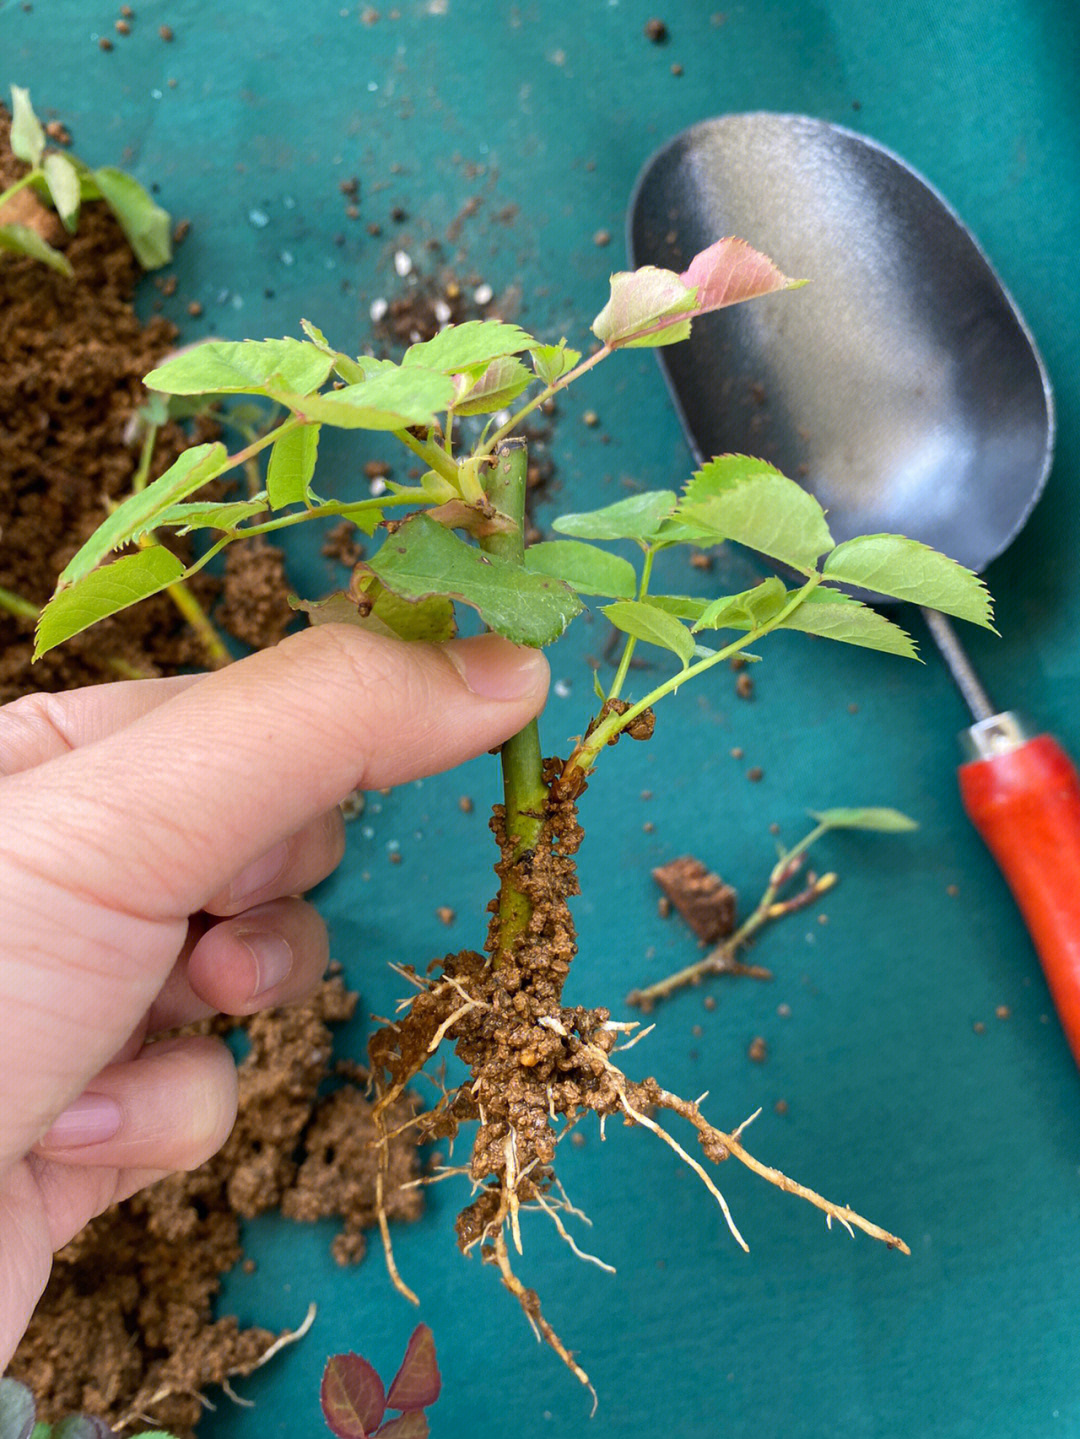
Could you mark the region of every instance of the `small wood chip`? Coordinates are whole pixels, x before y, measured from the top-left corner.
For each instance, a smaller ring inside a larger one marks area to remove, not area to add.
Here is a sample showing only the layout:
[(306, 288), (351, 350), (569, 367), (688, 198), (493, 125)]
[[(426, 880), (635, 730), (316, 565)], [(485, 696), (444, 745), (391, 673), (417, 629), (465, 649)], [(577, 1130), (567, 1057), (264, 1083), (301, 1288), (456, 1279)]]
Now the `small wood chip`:
[(653, 870), (653, 877), (669, 901), (677, 910), (698, 938), (707, 943), (713, 943), (732, 932), (735, 923), (737, 892), (692, 856), (683, 856)]
[(174, 39), (174, 32), (171, 26), (164, 24), (159, 27), (159, 36), (162, 41), (166, 43), (171, 43)]
[(748, 1056), (754, 1063), (764, 1063), (767, 1057), (767, 1044), (765, 1039), (761, 1036), (756, 1036), (751, 1042), (748, 1048)]
[(456, 911), (451, 907), (446, 905), (437, 907), (436, 914), (441, 923), (447, 926), (452, 925), (456, 917)]
[(644, 34), (654, 44), (664, 44), (670, 36), (666, 23), (660, 18), (650, 18), (644, 26)]

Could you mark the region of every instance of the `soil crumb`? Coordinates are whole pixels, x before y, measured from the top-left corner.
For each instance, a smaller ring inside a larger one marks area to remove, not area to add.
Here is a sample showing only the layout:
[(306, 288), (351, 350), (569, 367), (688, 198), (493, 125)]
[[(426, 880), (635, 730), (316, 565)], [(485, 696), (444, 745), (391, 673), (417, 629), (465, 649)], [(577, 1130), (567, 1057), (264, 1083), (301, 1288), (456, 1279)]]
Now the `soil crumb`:
[[(344, 1222), (332, 1250), (340, 1264), (364, 1257), (364, 1230), (375, 1223), (377, 1163), (371, 1107), (355, 1083), (347, 1080), (327, 1095), (319, 1091), (333, 1071), (331, 1026), (352, 1016), (358, 998), (332, 977), (307, 1004), (266, 1012), (241, 1023), (251, 1045), (239, 1066), (240, 1101), (237, 1123), (223, 1150), (198, 1171), (171, 1176), (100, 1216), (57, 1256), (49, 1285), (7, 1373), (29, 1385), (37, 1397), (39, 1416), (51, 1422), (76, 1411), (100, 1415), (121, 1432), (148, 1422), (188, 1439), (203, 1408), (197, 1396), (215, 1383), (253, 1371), (276, 1336), (259, 1327), (242, 1328), (235, 1316), (212, 1317), (221, 1277), (242, 1259), (240, 1223), (275, 1207), (297, 1221), (336, 1216)], [(386, 1205), (390, 1219), (416, 1219), (422, 1206), (419, 1190), (400, 1187), (420, 1174), (416, 1146), (401, 1137), (391, 1143)], [(398, 1101), (390, 1130), (412, 1116), (412, 1100)], [(241, 1021), (219, 1020), (201, 1030), (239, 1028)], [(297, 1292), (298, 1325), (308, 1300), (300, 1288)]]
[(662, 890), (664, 896), (676, 909), (698, 938), (709, 945), (732, 933), (735, 924), (737, 892), (711, 872), (698, 860), (690, 856), (683, 856), (653, 870), (653, 877)]

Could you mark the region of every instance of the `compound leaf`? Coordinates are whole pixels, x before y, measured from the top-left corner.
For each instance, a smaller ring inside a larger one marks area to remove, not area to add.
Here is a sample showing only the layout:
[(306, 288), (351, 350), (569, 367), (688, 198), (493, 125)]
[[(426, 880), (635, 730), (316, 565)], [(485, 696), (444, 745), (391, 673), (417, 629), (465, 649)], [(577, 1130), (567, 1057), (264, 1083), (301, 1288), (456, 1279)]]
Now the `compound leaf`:
[(56, 593), (42, 611), (37, 630), (34, 659), (101, 620), (161, 591), (181, 578), (185, 567), (178, 558), (162, 546), (154, 545), (124, 556), (90, 573)]
[(628, 560), (592, 545), (575, 540), (539, 542), (525, 551), (525, 567), (533, 572), (549, 575), (565, 582), (577, 593), (623, 599), (634, 598), (637, 585), (634, 567)]
[(148, 530), (159, 513), (193, 493), (228, 466), (230, 458), (223, 444), (216, 442), (193, 447), (183, 452), (164, 474), (140, 491), (128, 496), (98, 528), (69, 562), (59, 577), (58, 587), (71, 584), (89, 573), (107, 555)]
[(593, 323), (593, 331), (608, 346), (655, 346), (673, 343), (688, 337), (693, 318), (717, 309), (802, 284), (783, 275), (771, 260), (740, 239), (726, 236), (697, 255), (683, 274), (651, 266), (612, 275), (610, 300)]
[(695, 641), (689, 630), (675, 617), (666, 611), (645, 601), (618, 601), (602, 608), (602, 612), (616, 628), (638, 639), (675, 652), (685, 668), (695, 654)]
[(675, 517), (703, 530), (712, 530), (716, 540), (731, 539), (800, 570), (813, 570), (819, 557), (834, 546), (821, 506), (815, 498), (766, 462), (739, 455), (724, 455), (710, 461), (689, 480)]
[(879, 534), (859, 537), (842, 543), (829, 555), (822, 571), (831, 580), (905, 600), (950, 614), (986, 628), (992, 628), (991, 599), (978, 576), (955, 561), (921, 543), (899, 535)]
[(381, 1380), (371, 1364), (360, 1356), (352, 1352), (330, 1356), (325, 1366), (320, 1387), (320, 1401), (326, 1424), (339, 1439), (369, 1439), (381, 1422), (386, 1406), (385, 1391)]
[(855, 808), (839, 807), (811, 813), (813, 818), (830, 829), (853, 829), (883, 832), (903, 832), (915, 830), (919, 827), (917, 822), (895, 809), (887, 807), (865, 807)]
[(316, 424), (308, 424), (281, 431), (271, 449), (267, 471), (267, 495), (271, 509), (279, 509), (295, 503), (307, 503), (311, 498), (309, 486), (316, 466), (320, 426)]
[(117, 220), (139, 264), (146, 270), (156, 269), (169, 263), (172, 257), (170, 217), (132, 176), (118, 169), (106, 167), (93, 171), (93, 179), (101, 196)]
[(673, 491), (643, 491), (595, 511), (563, 515), (554, 520), (552, 526), (557, 532), (583, 539), (600, 540), (633, 539), (646, 544), (657, 534), (666, 518), (675, 508), (677, 497)]
[(486, 555), (422, 513), (404, 522), (371, 560), (361, 564), (361, 571), (371, 571), (391, 592), (410, 600), (442, 595), (474, 607), (489, 627), (515, 642), (539, 647), (556, 639), (583, 606), (576, 595), (562, 581), (521, 569), (495, 556)]
[(0, 248), (35, 259), (69, 278), (73, 278), (74, 271), (66, 256), (47, 243), (35, 230), (19, 223), (11, 222), (0, 226)]
[(406, 367), (417, 366), (447, 374), (453, 374), (484, 367), (497, 358), (517, 354), (528, 349), (536, 342), (517, 325), (493, 321), (474, 320), (445, 327), (430, 340), (415, 343), (403, 354), (402, 365)]
[(190, 347), (151, 371), (144, 381), (150, 389), (176, 395), (228, 394), (236, 393), (265, 394), (269, 383), (274, 380), (280, 388), (304, 396), (325, 383), (334, 360), (312, 343), (289, 338), (275, 340), (209, 341)]

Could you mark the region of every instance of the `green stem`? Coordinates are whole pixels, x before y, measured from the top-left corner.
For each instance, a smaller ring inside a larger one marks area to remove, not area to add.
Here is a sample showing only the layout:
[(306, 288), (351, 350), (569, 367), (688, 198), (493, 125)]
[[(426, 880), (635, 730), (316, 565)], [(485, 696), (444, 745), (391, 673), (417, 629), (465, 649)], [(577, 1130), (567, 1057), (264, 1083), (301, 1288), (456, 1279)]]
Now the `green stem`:
[[(627, 676), (636, 644), (636, 637), (631, 635), (627, 637), (617, 670), (607, 696), (608, 700), (618, 698)], [(647, 547), (637, 597), (639, 601), (644, 600), (647, 595), (654, 555), (653, 547)]]
[(457, 465), (441, 446), (432, 440), (422, 441), (404, 429), (393, 432), (395, 438), (428, 464), (430, 468), (456, 486), (458, 473)]
[(724, 648), (675, 674), (621, 714), (610, 713), (578, 747), (568, 760), (564, 773), (564, 780), (577, 768), (583, 775), (589, 773), (602, 749), (647, 709), (685, 683), (719, 664), (779, 627), (821, 581), (823, 576), (815, 571), (806, 582), (771, 619)]
[(38, 607), (21, 596), (5, 588), (0, 587), (0, 609), (16, 617), (36, 622), (40, 612)]
[(35, 167), (26, 173), (0, 194), (0, 208), (18, 192), (30, 184), (44, 172), (39, 168)]
[(523, 419), (557, 393), (571, 384), (613, 352), (611, 347), (603, 345), (600, 349), (584, 360), (554, 383), (547, 386), (500, 427), (475, 453), (485, 455), (494, 452), (499, 445), (518, 428)]
[[(542, 772), (542, 759), (537, 721), (533, 721), (501, 746), (506, 832), (510, 846), (509, 857), (516, 862), (540, 841), (548, 795)], [(523, 444), (502, 446), (486, 479), (486, 493), (496, 508), (515, 522), (515, 530), (483, 537), (479, 543), (485, 551), (517, 565), (523, 565), (527, 450)], [(498, 944), (495, 951), (495, 964), (501, 951), (509, 951), (528, 924), (533, 908), (528, 896), (516, 886), (512, 869), (502, 880), (498, 904)]]

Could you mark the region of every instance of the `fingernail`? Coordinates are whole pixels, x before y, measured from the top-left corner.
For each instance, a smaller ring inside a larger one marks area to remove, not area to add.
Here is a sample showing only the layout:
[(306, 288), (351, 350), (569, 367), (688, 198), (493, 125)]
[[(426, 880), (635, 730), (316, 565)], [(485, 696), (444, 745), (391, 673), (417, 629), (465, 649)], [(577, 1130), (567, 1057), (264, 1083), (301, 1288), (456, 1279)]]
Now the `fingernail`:
[(470, 691), (483, 698), (508, 701), (518, 699), (536, 690), (547, 669), (547, 662), (539, 650), (513, 644), (497, 635), (485, 635), (452, 641), (442, 646), (443, 652), (458, 671)]
[(59, 1115), (39, 1142), (45, 1148), (69, 1148), (93, 1144), (113, 1138), (122, 1126), (122, 1110), (114, 1100), (105, 1095), (84, 1093)]
[(283, 841), (254, 861), (235, 878), (230, 886), (229, 897), (230, 905), (237, 906), (259, 893), (274, 881), (283, 871), (288, 858), (288, 841)]
[(287, 977), (293, 966), (293, 955), (290, 945), (280, 934), (268, 931), (242, 933), (238, 937), (251, 954), (255, 965), (256, 979), (249, 998), (253, 1000), (275, 988)]

